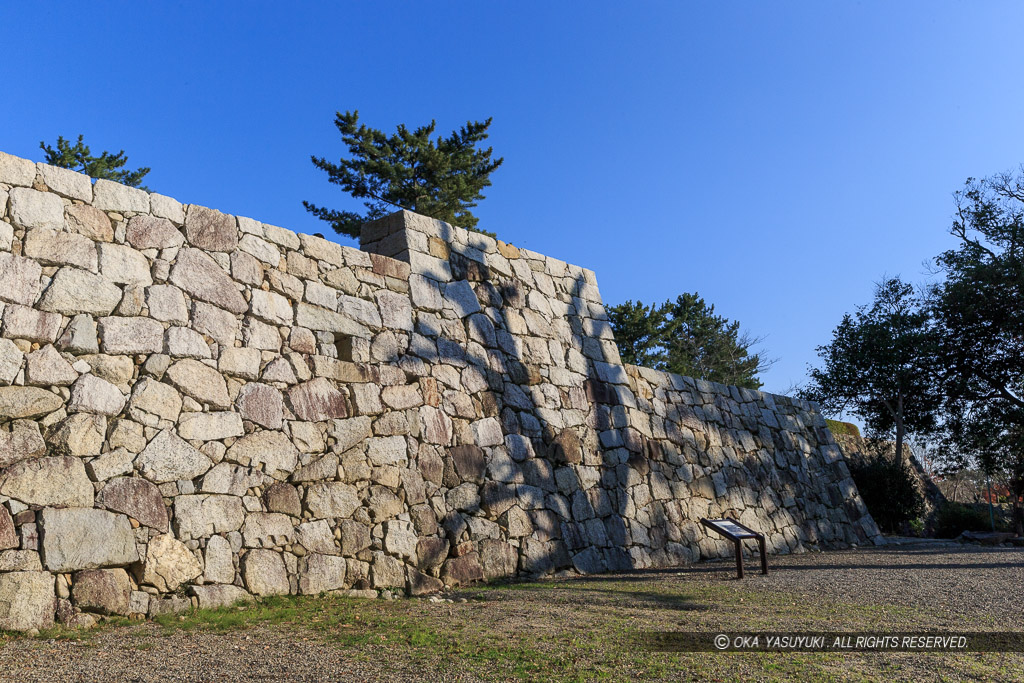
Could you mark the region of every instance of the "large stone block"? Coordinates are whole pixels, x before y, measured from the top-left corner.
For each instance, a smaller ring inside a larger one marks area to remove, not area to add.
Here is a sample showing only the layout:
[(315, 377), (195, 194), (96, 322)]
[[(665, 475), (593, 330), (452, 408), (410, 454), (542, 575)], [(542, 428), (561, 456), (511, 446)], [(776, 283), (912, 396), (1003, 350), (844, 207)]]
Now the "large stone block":
[(295, 325), (317, 331), (326, 331), (349, 336), (365, 337), (369, 336), (367, 329), (360, 323), (345, 314), (299, 302), (296, 308), (296, 314)]
[(211, 251), (231, 252), (238, 246), (238, 232), (235, 217), (210, 208), (194, 205), (189, 205), (186, 210), (184, 227), (185, 235), (190, 243), (200, 249)]
[(0, 339), (0, 384), (5, 385), (10, 385), (17, 377), (22, 365), (24, 358), (23, 352), (19, 349), (15, 343), (8, 339)]
[(179, 536), (186, 536), (192, 538), (200, 538), (216, 533), (225, 533), (240, 530), (245, 518), (245, 512), (240, 498), (228, 495), (179, 495), (174, 500), (174, 523)]
[(147, 317), (125, 317), (114, 316), (100, 318), (99, 325), (102, 341), (102, 348), (104, 353), (115, 355), (160, 353), (163, 349), (164, 329), (160, 323)]
[(199, 576), (202, 572), (199, 561), (191, 551), (171, 534), (164, 534), (151, 539), (148, 545), (142, 573), (142, 583), (154, 586), (162, 592), (172, 592), (182, 584)]
[(192, 479), (205, 473), (212, 465), (210, 459), (169, 430), (163, 430), (153, 439), (139, 455), (136, 461), (136, 466), (144, 477), (158, 484), (185, 479)]
[(68, 410), (72, 412), (80, 412), (111, 416), (115, 416), (121, 412), (127, 399), (116, 385), (93, 374), (84, 374), (72, 386)]
[(185, 323), (189, 322), (188, 308), (182, 290), (172, 285), (156, 285), (146, 288), (146, 300), (150, 316), (160, 321), (178, 323)]
[[(23, 250), (25, 256), (32, 258), (46, 265), (73, 265), (95, 273), (98, 269), (98, 257), (96, 245), (91, 239), (76, 233), (44, 228), (36, 228), (28, 231), (25, 238)], [(63, 225), (63, 207), (61, 207), (61, 222)]]
[(31, 458), (21, 461), (4, 470), (0, 476), (0, 493), (28, 505), (90, 507), (93, 503), (93, 488), (81, 459), (69, 456)]
[(17, 571), (9, 573), (0, 574), (0, 629), (14, 631), (27, 631), (33, 629), (39, 630), (51, 627), (54, 622), (55, 604), (54, 577), (47, 572)]
[(70, 230), (97, 242), (111, 242), (114, 237), (113, 227), (109, 218), (104, 212), (85, 204), (79, 204), (65, 207), (66, 227)]
[(265, 478), (259, 470), (232, 464), (228, 462), (220, 462), (204, 475), (200, 487), (201, 493), (214, 493), (227, 494), (235, 496), (245, 496), (249, 489), (263, 485)]
[(291, 325), (293, 320), (293, 313), (291, 305), (286, 298), (274, 292), (253, 289), (251, 293), (250, 311), (253, 316), (274, 325)]
[(59, 196), (52, 193), (42, 192), (27, 188), (17, 187), (10, 190), (10, 218), (15, 224), (28, 229), (40, 228), (54, 230), (62, 230), (64, 223), (64, 206)]
[(31, 186), (34, 181), (37, 169), (35, 163), (29, 160), (14, 156), (6, 153), (0, 152), (0, 183), (16, 186)]
[(291, 441), (283, 433), (276, 431), (257, 431), (239, 439), (228, 450), (225, 456), (226, 460), (255, 468), (262, 468), (264, 472), (272, 476), (276, 474), (287, 475), (294, 471), (298, 460), (298, 453)]
[(314, 518), (349, 518), (362, 503), (354, 487), (341, 482), (331, 481), (311, 483), (307, 488), (305, 496), (305, 506)]
[(317, 378), (295, 386), (288, 390), (288, 398), (291, 409), (299, 419), (315, 422), (335, 418), (343, 418), (347, 416), (347, 411), (344, 396), (334, 385), (331, 381), (325, 378)]
[(244, 432), (242, 418), (238, 413), (222, 412), (185, 413), (181, 417), (178, 424), (178, 433), (183, 439), (206, 441), (223, 439), (242, 436)]
[(93, 206), (104, 211), (143, 213), (149, 213), (149, 195), (145, 191), (103, 179), (98, 179), (93, 188)]
[(135, 537), (127, 516), (93, 508), (45, 508), (40, 515), (42, 529), (41, 548), (45, 566), (49, 571), (64, 572), (105, 567), (126, 566), (137, 561), (139, 557), (135, 542)]
[(46, 186), (54, 192), (71, 198), (91, 202), (92, 198), (92, 183), (88, 175), (65, 168), (37, 162), (36, 166)]
[(210, 584), (212, 585), (194, 586), (190, 587), (190, 591), (198, 600), (200, 609), (213, 609), (255, 602), (254, 598), (243, 589), (233, 585)]
[[(0, 432), (0, 470), (23, 460), (38, 457), (46, 453), (46, 445), (41, 435), (38, 425), (35, 421), (20, 420), (13, 422), (11, 432)], [(70, 455), (78, 455), (71, 451)]]
[(271, 548), (285, 545), (292, 542), (294, 535), (294, 530), (291, 519), (288, 515), (277, 513), (252, 512), (248, 514), (242, 528), (244, 546), (252, 548)]
[(268, 385), (255, 382), (251, 382), (242, 387), (236, 400), (236, 405), (243, 419), (248, 420), (268, 429), (281, 429), (283, 422), (283, 398), (280, 391)]
[(285, 514), (296, 518), (301, 517), (302, 509), (298, 492), (294, 485), (282, 482), (276, 482), (267, 488), (262, 497), (267, 510)]
[(167, 379), (183, 393), (201, 403), (207, 404), (217, 409), (226, 409), (232, 407), (224, 377), (217, 370), (194, 359), (185, 359), (175, 363), (168, 368), (166, 375)]
[(25, 378), (26, 384), (40, 386), (66, 386), (71, 384), (78, 378), (78, 374), (51, 344), (27, 355), (26, 360), (26, 374)]
[(168, 529), (168, 513), (159, 489), (153, 484), (141, 478), (135, 477), (119, 477), (110, 480), (98, 494), (96, 503), (112, 511), (124, 513), (144, 525), (165, 533)]
[(0, 505), (0, 551), (19, 547), (20, 543), (13, 519), (5, 506)]
[(43, 269), (37, 262), (17, 256), (8, 252), (0, 252), (0, 300), (21, 305), (30, 306), (34, 303), (40, 288), (40, 277)]
[(109, 315), (122, 299), (122, 292), (118, 286), (101, 276), (77, 268), (65, 267), (58, 271), (40, 299), (38, 306), (41, 310), (71, 315), (85, 313), (95, 316)]
[(101, 274), (112, 282), (120, 284), (146, 286), (151, 285), (153, 281), (151, 274), (150, 263), (144, 254), (128, 246), (115, 244), (100, 244), (99, 249), (99, 266)]
[(46, 343), (54, 342), (65, 319), (59, 314), (45, 312), (21, 305), (9, 305), (4, 309), (3, 322), (3, 334), (9, 338), (22, 339), (33, 342)]
[(230, 542), (221, 536), (212, 536), (208, 539), (204, 554), (204, 580), (208, 583), (233, 583), (235, 576), (235, 570)]
[(167, 218), (140, 215), (132, 218), (128, 223), (126, 231), (126, 240), (137, 249), (160, 249), (180, 247), (184, 242), (184, 237)]
[(289, 594), (289, 584), (287, 572), (281, 555), (273, 550), (255, 549), (246, 553), (242, 562), (242, 575), (248, 589), (251, 593), (261, 596)]
[(227, 273), (208, 255), (197, 249), (185, 248), (179, 251), (175, 264), (170, 273), (170, 282), (194, 297), (236, 314), (245, 313), (248, 309), (248, 305)]
[(84, 611), (97, 612), (108, 615), (128, 615), (132, 590), (131, 582), (126, 570), (119, 569), (97, 569), (80, 571), (75, 574), (72, 586), (72, 597), (76, 606)]
[(182, 399), (178, 392), (172, 387), (149, 377), (145, 377), (135, 384), (129, 404), (129, 414), (136, 420), (145, 424), (156, 424), (156, 420), (165, 420), (176, 422), (180, 414), (182, 406)]
[(299, 576), (299, 592), (303, 594), (317, 594), (342, 588), (345, 584), (346, 564), (345, 558), (336, 556), (314, 553), (307, 556), (304, 561), (304, 567)]

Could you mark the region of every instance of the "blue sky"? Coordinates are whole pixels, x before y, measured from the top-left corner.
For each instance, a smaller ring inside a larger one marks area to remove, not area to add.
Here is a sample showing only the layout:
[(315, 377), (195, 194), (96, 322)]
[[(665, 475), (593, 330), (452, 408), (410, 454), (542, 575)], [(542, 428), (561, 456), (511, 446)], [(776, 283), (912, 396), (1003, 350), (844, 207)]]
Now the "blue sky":
[(989, 175), (1024, 163), (1024, 52), (1019, 49), (1024, 4), (991, 2), (727, 3), (590, 2), (173, 3), (2, 3), (0, 150), (40, 160), (39, 141), (84, 134), (95, 150), (125, 148), (132, 166), (152, 166), (146, 183), (154, 191), (309, 233), (328, 228), (303, 210), (301, 200), (341, 208), (359, 208), (311, 165), (310, 154), (336, 158), (344, 151), (332, 122), (337, 110), (358, 109), (366, 124), (385, 129), (437, 120), (439, 133), (492, 115), (491, 145), (505, 160), (477, 212), (483, 227), (513, 243), (596, 270), (605, 302), (660, 301), (697, 290), (722, 314), (740, 321), (777, 363), (763, 378), (767, 390), (781, 392), (805, 380), (806, 367), (844, 313), (870, 300), (874, 282), (888, 274), (923, 280), (923, 262), (948, 246), (953, 191), (969, 176)]

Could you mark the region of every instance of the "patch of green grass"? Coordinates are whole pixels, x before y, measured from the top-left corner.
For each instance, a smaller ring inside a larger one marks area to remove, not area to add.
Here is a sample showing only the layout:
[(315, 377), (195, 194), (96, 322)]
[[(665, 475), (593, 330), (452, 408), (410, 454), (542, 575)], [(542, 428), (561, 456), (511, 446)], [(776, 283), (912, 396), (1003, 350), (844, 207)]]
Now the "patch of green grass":
[(860, 436), (859, 428), (854, 424), (847, 422), (839, 421), (830, 419), (826, 419), (826, 423), (833, 435), (837, 435)]

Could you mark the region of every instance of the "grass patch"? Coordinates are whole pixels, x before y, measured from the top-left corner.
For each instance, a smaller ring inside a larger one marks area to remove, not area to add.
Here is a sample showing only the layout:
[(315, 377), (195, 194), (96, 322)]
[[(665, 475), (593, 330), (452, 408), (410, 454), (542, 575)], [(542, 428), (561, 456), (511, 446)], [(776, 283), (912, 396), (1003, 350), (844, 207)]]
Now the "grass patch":
[(847, 422), (829, 419), (826, 419), (827, 426), (834, 435), (851, 436), (860, 436), (859, 428), (854, 424)]

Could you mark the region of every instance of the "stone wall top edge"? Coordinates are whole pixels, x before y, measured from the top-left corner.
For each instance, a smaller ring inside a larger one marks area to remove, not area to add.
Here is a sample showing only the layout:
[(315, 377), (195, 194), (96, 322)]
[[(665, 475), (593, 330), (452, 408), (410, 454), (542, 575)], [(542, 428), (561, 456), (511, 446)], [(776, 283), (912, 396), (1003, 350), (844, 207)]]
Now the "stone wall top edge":
[[(592, 270), (499, 240), (407, 210), (401, 209), (381, 219), (365, 224), (360, 248), (343, 245), (330, 239), (281, 227), (239, 214), (221, 213), (235, 217), (239, 240), (249, 233), (284, 247), (304, 251), (320, 252), (337, 249), (358, 251), (403, 261), (397, 254), (379, 253), (366, 238), (367, 227), (387, 225), (385, 236), (401, 230), (412, 230), (444, 240), (454, 252), (487, 265), (488, 258), (504, 258), (512, 252), (519, 258), (544, 262), (546, 272), (555, 276), (566, 275), (581, 277), (586, 284), (597, 286), (596, 274)], [(0, 184), (32, 188), (39, 177), (51, 192), (69, 199), (83, 201), (102, 210), (150, 214), (182, 224), (189, 208), (193, 206), (220, 212), (217, 208), (182, 202), (170, 196), (125, 185), (104, 179), (94, 179), (82, 173), (26, 159), (0, 151)]]
[[(52, 193), (71, 200), (78, 200), (104, 211), (149, 215), (170, 220), (179, 225), (184, 224), (188, 211), (193, 207), (210, 210), (234, 219), (239, 242), (249, 234), (284, 248), (304, 252), (309, 257), (328, 256), (323, 260), (336, 261), (336, 265), (353, 265), (348, 261), (369, 267), (367, 253), (356, 247), (341, 244), (330, 239), (281, 227), (239, 214), (226, 213), (204, 205), (184, 203), (170, 196), (125, 185), (106, 179), (96, 179), (79, 172), (25, 159), (0, 151), (0, 183), (14, 187), (36, 188), (38, 179)], [(330, 257), (330, 252), (337, 254), (339, 249), (342, 254), (356, 252), (364, 256), (347, 258)]]
[[(582, 277), (586, 284), (597, 286), (596, 274), (593, 270), (550, 256), (472, 231), (405, 209), (400, 209), (387, 216), (364, 224), (360, 240), (364, 250), (373, 251), (375, 245), (403, 230), (412, 231), (444, 241), (455, 253), (488, 266), (491, 259), (497, 258), (512, 259), (519, 258), (544, 262), (546, 273), (555, 276), (568, 275)], [(418, 248), (415, 244), (409, 243), (405, 245), (408, 250), (429, 253), (428, 249)]]
[(750, 400), (765, 402), (773, 404), (790, 404), (808, 412), (820, 413), (820, 409), (817, 404), (794, 397), (741, 387), (737, 387), (716, 382), (698, 379), (664, 371), (631, 364), (623, 363), (628, 373), (634, 376), (638, 375), (648, 381), (662, 385), (669, 385), (678, 390), (691, 389), (730, 396), (733, 390), (750, 396)]

